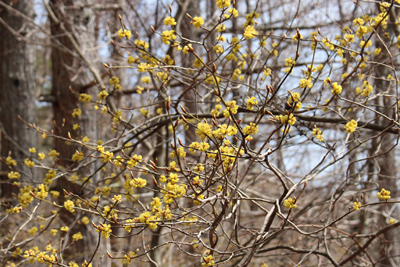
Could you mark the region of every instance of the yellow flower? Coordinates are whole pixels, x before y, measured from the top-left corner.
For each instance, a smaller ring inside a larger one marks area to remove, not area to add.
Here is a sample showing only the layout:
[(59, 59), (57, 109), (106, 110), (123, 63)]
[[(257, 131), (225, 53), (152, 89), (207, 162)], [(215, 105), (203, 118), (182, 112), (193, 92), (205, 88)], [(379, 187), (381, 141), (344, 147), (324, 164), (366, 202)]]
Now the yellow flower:
[(296, 208), (297, 206), (296, 202), (298, 201), (294, 198), (295, 199), (289, 198), (284, 201), (284, 206), (288, 209)]
[(84, 157), (84, 156), (83, 152), (79, 152), (77, 150), (74, 155), (72, 157), (72, 161), (76, 162), (77, 161), (81, 161)]
[(72, 117), (75, 118), (81, 116), (81, 114), (82, 112), (80, 108), (75, 108), (72, 113)]
[(174, 18), (170, 17), (168, 17), (164, 19), (164, 24), (166, 25), (170, 25), (172, 26), (177, 24)]
[(115, 195), (112, 200), (113, 201), (117, 203), (121, 203), (122, 196), (120, 195)]
[(38, 158), (39, 160), (43, 160), (45, 158), (45, 154), (41, 152), (42, 153), (38, 153)]
[(374, 51), (374, 55), (377, 56), (381, 53), (381, 48), (376, 48)]
[(51, 229), (51, 234), (52, 236), (56, 236), (56, 235), (58, 231), (57, 229)]
[(11, 179), (19, 179), (21, 176), (19, 172), (15, 172), (11, 171), (12, 172), (8, 173), (8, 178)]
[(342, 86), (340, 85), (336, 82), (332, 83), (332, 89), (331, 91), (333, 95), (337, 94), (337, 95), (341, 93), (342, 91)]
[(257, 125), (254, 123), (250, 123), (250, 125), (245, 126), (243, 129), (243, 133), (247, 134), (248, 135), (253, 135), (257, 133), (258, 131), (258, 125)]
[(194, 27), (197, 29), (198, 28), (204, 24), (204, 21), (202, 17), (194, 17), (192, 22)]
[(356, 122), (353, 118), (351, 121), (347, 122), (345, 128), (348, 133), (353, 133), (357, 127), (358, 126), (357, 121)]
[(359, 207), (360, 209), (362, 205), (358, 200), (358, 198), (355, 203), (354, 201), (354, 204), (353, 209), (358, 211), (359, 209)]
[(29, 148), (29, 152), (34, 153), (36, 153), (36, 149), (33, 147), (31, 148)]
[(50, 192), (53, 198), (57, 198), (60, 194), (60, 192), (54, 190), (50, 191)]
[(28, 158), (26, 158), (24, 162), (26, 166), (30, 168), (33, 167), (34, 167), (35, 163)]
[(193, 51), (193, 48), (191, 44), (184, 46), (184, 48), (182, 50), (183, 53), (186, 54), (187, 54), (191, 51)]
[(38, 228), (37, 227), (33, 227), (28, 231), (29, 235), (34, 236), (32, 235), (36, 235), (35, 234), (38, 230)]
[(59, 153), (55, 150), (50, 150), (49, 154), (48, 152), (49, 157), (53, 158), (53, 159), (59, 155)]
[(64, 226), (63, 228), (62, 226), (60, 230), (64, 232), (67, 232), (69, 228), (68, 226)]
[(108, 151), (104, 151), (106, 152), (102, 152), (101, 157), (101, 161), (103, 162), (107, 162), (111, 160), (113, 156), (113, 153)]
[(119, 38), (122, 38), (126, 37), (128, 39), (132, 38), (131, 37), (131, 31), (130, 31), (126, 29), (120, 29), (119, 28), (118, 33)]
[(229, 8), (228, 12), (230, 13), (235, 17), (239, 16), (238, 15), (238, 10), (235, 8)]
[(213, 259), (213, 255), (209, 255), (205, 257), (203, 255), (203, 260), (204, 262), (202, 263), (202, 267), (214, 266), (215, 265), (215, 261)]
[(81, 233), (82, 232), (79, 232), (77, 233), (72, 236), (73, 240), (73, 241), (77, 241), (81, 239), (83, 239), (83, 237)]
[(307, 88), (305, 87), (311, 88), (313, 85), (311, 78), (307, 79), (301, 79), (299, 84), (300, 88)]
[[(298, 40), (298, 34), (296, 33), (292, 38), (293, 41), (297, 42)], [(303, 39), (303, 37), (300, 33), (300, 39)]]
[(169, 43), (170, 45), (170, 41), (174, 41), (176, 39), (176, 35), (174, 33), (176, 32), (173, 30), (169, 31), (163, 31), (161, 35), (163, 43), (168, 45)]
[(83, 102), (87, 102), (87, 103), (91, 101), (92, 100), (92, 96), (85, 93), (81, 93), (79, 97), (79, 101)]
[(145, 109), (146, 108), (141, 108), (141, 110), (140, 111), (143, 116), (146, 117), (149, 115), (149, 110)]
[(142, 79), (141, 79), (143, 83), (148, 84), (152, 81), (151, 80), (149, 76), (144, 76), (146, 77), (142, 77)]
[(231, 5), (231, 1), (229, 0), (216, 0), (216, 2), (217, 6), (221, 9), (229, 7)]
[(68, 200), (64, 202), (64, 207), (69, 211), (72, 213), (74, 213), (75, 209), (74, 211), (74, 206), (75, 206), (73, 202), (70, 200)]
[(244, 37), (247, 39), (251, 39), (255, 37), (255, 36), (259, 34), (258, 33), (254, 28), (254, 27), (249, 25), (249, 26), (246, 27), (244, 33)]
[(88, 225), (89, 223), (89, 218), (86, 216), (85, 216), (81, 219), (83, 220), (81, 220), (84, 225)]
[(6, 158), (6, 163), (7, 165), (11, 165), (16, 166), (17, 164), (18, 163), (9, 156)]
[(386, 190), (383, 188), (382, 187), (381, 192), (377, 193), (379, 199), (383, 200), (387, 200), (391, 198), (390, 193), (390, 191)]
[(107, 224), (102, 224), (104, 225), (99, 225), (96, 230), (97, 232), (101, 232), (101, 235), (105, 237), (106, 239), (109, 238), (112, 231), (111, 229), (111, 225)]

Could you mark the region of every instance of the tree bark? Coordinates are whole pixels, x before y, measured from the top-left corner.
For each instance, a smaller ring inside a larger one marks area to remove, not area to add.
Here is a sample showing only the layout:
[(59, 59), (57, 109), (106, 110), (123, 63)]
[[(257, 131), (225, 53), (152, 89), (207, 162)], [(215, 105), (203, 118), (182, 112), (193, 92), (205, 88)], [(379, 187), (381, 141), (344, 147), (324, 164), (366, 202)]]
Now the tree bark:
[[(36, 136), (29, 127), (28, 129), (25, 123), (18, 119), (18, 115), (24, 120), (31, 123), (35, 123), (35, 104), (34, 97), (35, 83), (34, 62), (35, 58), (34, 47), (22, 40), (30, 30), (30, 26), (20, 17), (2, 8), (0, 11), (0, 17), (3, 21), (0, 25), (0, 64), (1, 68), (0, 73), (0, 108), (1, 156), (4, 160), (9, 155), (18, 162), (17, 168), (23, 171), (21, 179), (26, 179), (26, 175), (31, 179), (36, 180), (34, 172), (23, 164), (24, 159), (30, 156), (28, 149), (36, 145)], [(16, 189), (10, 184), (6, 182), (10, 167), (2, 161), (1, 184), (1, 197), (8, 200)], [(31, 18), (34, 12), (33, 1), (21, 1), (3, 0), (3, 2), (10, 5), (18, 11)]]

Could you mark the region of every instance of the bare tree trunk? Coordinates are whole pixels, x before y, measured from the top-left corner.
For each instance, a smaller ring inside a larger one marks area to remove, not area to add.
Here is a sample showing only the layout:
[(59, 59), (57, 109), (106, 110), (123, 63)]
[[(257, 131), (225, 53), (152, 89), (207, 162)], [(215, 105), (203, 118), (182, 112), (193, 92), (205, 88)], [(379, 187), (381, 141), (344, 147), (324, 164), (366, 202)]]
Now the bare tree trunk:
[[(92, 74), (88, 68), (77, 55), (78, 54), (72, 42), (73, 40), (79, 44), (80, 53), (85, 53), (86, 58), (93, 59), (95, 51), (92, 56), (86, 49), (95, 46), (97, 42), (95, 38), (95, 20), (90, 8), (64, 10), (63, 6), (72, 6), (80, 1), (60, 0), (52, 0), (50, 3), (51, 10), (60, 22), (51, 20), (51, 32), (53, 40), (57, 41), (61, 48), (56, 47), (52, 49), (51, 57), (52, 63), (52, 95), (56, 101), (53, 102), (54, 122), (55, 122), (54, 133), (67, 139), (69, 132), (75, 140), (87, 135), (90, 139), (97, 139), (96, 114), (93, 109), (92, 105), (78, 101), (77, 93), (85, 93), (94, 95), (96, 88), (91, 88), (87, 89), (85, 85), (90, 84), (94, 79)], [(82, 261), (92, 252), (97, 241), (97, 235), (93, 235), (92, 231), (92, 227), (88, 227), (82, 224), (74, 224), (76, 229), (70, 233), (81, 232), (84, 237), (85, 242), (78, 242), (67, 250), (67, 254), (74, 255), (74, 261)], [(57, 163), (63, 167), (67, 167), (73, 164), (71, 158), (74, 153), (81, 148), (74, 144), (66, 142), (62, 139), (56, 137), (53, 144), (54, 149), (59, 153)], [(57, 180), (56, 189), (62, 193), (64, 189), (69, 192), (79, 195), (83, 193), (80, 185), (70, 182), (67, 177), (63, 177)], [(63, 222), (69, 225), (79, 218), (75, 212), (75, 216), (69, 212), (65, 210), (59, 214)], [(82, 113), (78, 118), (72, 116), (74, 109), (81, 109)], [(80, 175), (85, 176), (90, 172), (89, 168), (79, 171)], [(73, 130), (73, 124), (79, 124), (80, 127), (78, 131)], [(85, 4), (91, 4), (90, 1), (85, 1)], [(63, 198), (58, 200), (62, 202), (66, 200)], [(65, 32), (65, 28), (68, 31), (69, 35)]]
[[(390, 191), (392, 197), (398, 197), (397, 178), (396, 176), (397, 172), (395, 161), (394, 147), (396, 146), (398, 136), (385, 133), (381, 135), (379, 142), (380, 148), (376, 153), (385, 153), (377, 159), (379, 170), (378, 175), (379, 189), (384, 188)], [(379, 262), (379, 266), (399, 266), (400, 262), (397, 256), (399, 255), (400, 251), (397, 245), (399, 241), (399, 231), (397, 227), (384, 233), (384, 240), (382, 243), (382, 254), (385, 257)], [(394, 113), (397, 109), (393, 108), (397, 103), (388, 97), (377, 98), (377, 110), (385, 114), (392, 118), (396, 116)], [(381, 92), (388, 95), (392, 94), (396, 96), (395, 87), (390, 82), (383, 79), (376, 79), (376, 83), (375, 85), (377, 92)], [(382, 213), (379, 218), (379, 224), (381, 228), (386, 227), (389, 219), (383, 214), (388, 214), (390, 207), (389, 205), (381, 205), (380, 209)], [(377, 67), (375, 77), (386, 78), (391, 73), (389, 67)], [(395, 25), (396, 17), (389, 13), (389, 19), (391, 22), (392, 27), (386, 30), (396, 33)], [(390, 56), (386, 53), (381, 55), (380, 62), (391, 62)], [(388, 124), (387, 120), (380, 116), (379, 123), (383, 125)], [(377, 48), (385, 49), (384, 45), (379, 41), (377, 41)], [(384, 36), (385, 32), (380, 28), (379, 35)], [(398, 215), (397, 209), (395, 209), (396, 215)]]
[[(35, 134), (17, 117), (19, 116), (24, 120), (31, 123), (35, 123), (35, 106), (34, 95), (35, 85), (34, 62), (35, 58), (34, 47), (22, 40), (30, 30), (30, 26), (20, 17), (15, 15), (2, 7), (0, 13), (0, 17), (5, 25), (0, 22), (0, 62), (1, 66), (0, 75), (0, 107), (1, 155), (4, 160), (10, 154), (12, 158), (18, 161), (17, 167), (34, 180), (36, 180), (34, 173), (22, 163), (30, 154), (27, 149), (36, 145)], [(13, 8), (27, 16), (32, 18), (34, 12), (33, 1), (21, 1), (3, 0), (4, 3), (12, 5)], [(1, 183), (1, 197), (8, 200), (16, 189), (12, 185), (3, 182), (9, 178), (6, 177), (10, 167), (2, 163)], [(22, 178), (26, 178), (23, 174)]]

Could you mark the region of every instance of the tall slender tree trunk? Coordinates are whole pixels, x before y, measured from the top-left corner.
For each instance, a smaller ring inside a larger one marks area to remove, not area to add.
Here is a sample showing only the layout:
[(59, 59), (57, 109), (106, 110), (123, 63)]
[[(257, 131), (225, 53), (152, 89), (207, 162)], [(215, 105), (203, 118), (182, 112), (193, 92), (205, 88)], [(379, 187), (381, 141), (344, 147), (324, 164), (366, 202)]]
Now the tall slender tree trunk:
[[(0, 11), (0, 17), (3, 21), (0, 26), (0, 107), (1, 157), (4, 159), (10, 154), (12, 158), (18, 161), (17, 167), (31, 179), (36, 180), (34, 172), (23, 164), (23, 160), (30, 155), (28, 149), (36, 145), (35, 134), (33, 134), (32, 129), (26, 127), (25, 123), (18, 119), (18, 115), (24, 120), (31, 123), (35, 123), (35, 106), (34, 95), (35, 85), (34, 62), (35, 58), (34, 47), (23, 40), (25, 36), (30, 30), (30, 26), (20, 17), (15, 15), (3, 7)], [(1, 171), (1, 195), (2, 199), (10, 199), (15, 188), (11, 184), (7, 183), (7, 174), (10, 167), (2, 162)], [(31, 18), (34, 12), (33, 1), (23, 1), (1, 0), (3, 2), (10, 5), (16, 10)], [(22, 179), (26, 179), (25, 175), (22, 175)]]
[[(82, 89), (93, 81), (94, 77), (79, 55), (83, 53), (92, 61), (95, 51), (87, 53), (87, 48), (95, 46), (97, 42), (95, 38), (95, 20), (90, 8), (76, 8), (64, 9), (65, 6), (73, 7), (76, 1), (68, 0), (50, 0), (50, 8), (58, 20), (51, 19), (50, 27), (53, 40), (58, 43), (61, 47), (54, 47), (51, 54), (52, 68), (52, 96), (56, 99), (53, 103), (54, 121), (54, 133), (67, 139), (69, 134), (77, 140), (87, 135), (91, 140), (97, 140), (96, 115), (92, 105), (78, 101), (78, 93), (87, 93), (94, 96), (97, 88)], [(85, 238), (67, 249), (65, 257), (72, 256), (77, 261), (89, 260), (84, 256), (89, 256), (93, 251), (98, 238), (92, 227), (81, 224), (75, 224), (73, 233), (80, 231)], [(82, 147), (59, 138), (54, 138), (53, 148), (59, 153), (57, 164), (67, 168), (75, 163), (71, 161), (71, 157), (77, 150), (81, 151)], [(79, 195), (83, 193), (80, 185), (72, 182), (66, 177), (61, 177), (56, 184), (56, 189), (61, 193), (65, 190)], [(69, 225), (79, 218), (77, 213), (73, 214), (65, 210), (59, 214), (63, 222)], [(91, 169), (81, 169), (78, 174), (84, 177), (91, 173)], [(73, 109), (81, 109), (82, 114), (78, 117), (72, 117)], [(73, 129), (74, 124), (80, 124), (78, 131)], [(79, 45), (80, 51), (73, 45), (73, 41)], [(65, 201), (64, 197), (60, 197), (59, 202)], [(92, 1), (86, 1), (89, 6)]]

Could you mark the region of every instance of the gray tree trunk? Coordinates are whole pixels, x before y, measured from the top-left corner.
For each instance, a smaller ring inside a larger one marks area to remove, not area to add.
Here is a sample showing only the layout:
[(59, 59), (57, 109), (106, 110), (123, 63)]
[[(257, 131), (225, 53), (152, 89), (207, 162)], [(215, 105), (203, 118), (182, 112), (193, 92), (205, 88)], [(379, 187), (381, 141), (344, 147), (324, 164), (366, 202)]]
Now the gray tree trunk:
[[(1, 156), (4, 160), (11, 152), (11, 157), (18, 162), (17, 168), (20, 169), (31, 178), (37, 180), (33, 171), (25, 166), (23, 162), (30, 154), (28, 149), (36, 145), (36, 136), (31, 128), (26, 128), (26, 124), (17, 118), (19, 116), (24, 120), (30, 123), (35, 123), (35, 106), (34, 95), (35, 85), (34, 62), (35, 58), (34, 47), (23, 40), (25, 36), (31, 29), (29, 25), (20, 17), (16, 16), (11, 12), (3, 7), (0, 12), (0, 17), (3, 21), (0, 25), (0, 108)], [(2, 2), (11, 5), (16, 10), (31, 18), (34, 12), (33, 1), (28, 0), (22, 1), (2, 0)], [(11, 185), (3, 182), (8, 180), (7, 174), (11, 168), (2, 162), (1, 183), (1, 195), (2, 199), (10, 199), (15, 188)], [(27, 177), (21, 173), (21, 179), (26, 179)]]

